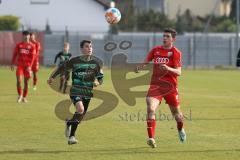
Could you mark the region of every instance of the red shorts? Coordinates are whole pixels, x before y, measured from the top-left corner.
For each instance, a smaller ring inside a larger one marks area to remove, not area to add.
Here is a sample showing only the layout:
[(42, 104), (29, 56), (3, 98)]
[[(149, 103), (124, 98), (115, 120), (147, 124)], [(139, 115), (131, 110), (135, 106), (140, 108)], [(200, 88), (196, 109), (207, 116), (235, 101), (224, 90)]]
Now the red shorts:
[(160, 87), (155, 85), (151, 85), (148, 91), (147, 96), (148, 97), (153, 97), (157, 99), (161, 102), (162, 100), (162, 98), (164, 98), (167, 104), (171, 106), (178, 107), (180, 103), (179, 99), (178, 90), (177, 88), (168, 89), (166, 88), (162, 88)]
[(30, 71), (26, 68), (28, 67), (18, 66), (17, 65), (16, 76), (22, 76), (22, 75), (26, 78), (30, 78), (31, 76), (31, 71)]
[(32, 70), (33, 72), (37, 72), (39, 69), (39, 62), (38, 61), (34, 61), (33, 65), (32, 66)]

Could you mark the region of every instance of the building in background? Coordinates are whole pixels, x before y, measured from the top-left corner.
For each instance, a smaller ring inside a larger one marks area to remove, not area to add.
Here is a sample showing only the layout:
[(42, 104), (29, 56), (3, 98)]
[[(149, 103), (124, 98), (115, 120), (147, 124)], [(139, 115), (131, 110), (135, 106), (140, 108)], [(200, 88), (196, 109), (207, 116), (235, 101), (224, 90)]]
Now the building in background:
[(105, 10), (109, 7), (108, 4), (100, 0), (4, 0), (6, 1), (1, 1), (0, 6), (0, 15), (13, 15), (19, 17), (21, 23), (25, 29), (29, 29), (45, 30), (46, 24), (48, 23), (52, 31), (64, 31), (67, 25), (68, 30), (71, 31), (96, 32), (107, 32), (109, 28), (108, 24), (105, 20)]
[(217, 16), (228, 16), (230, 13), (230, 9), (232, 0), (165, 0), (164, 11), (167, 16), (171, 19), (176, 19), (177, 13), (180, 12), (180, 14), (184, 13), (188, 8), (194, 15), (203, 16), (203, 17), (212, 13), (212, 11), (215, 7), (216, 4), (216, 10), (215, 8), (214, 14)]
[(135, 9), (139, 12), (145, 11), (149, 11), (150, 9), (155, 11), (158, 12), (164, 12), (164, 0), (133, 0), (133, 5)]

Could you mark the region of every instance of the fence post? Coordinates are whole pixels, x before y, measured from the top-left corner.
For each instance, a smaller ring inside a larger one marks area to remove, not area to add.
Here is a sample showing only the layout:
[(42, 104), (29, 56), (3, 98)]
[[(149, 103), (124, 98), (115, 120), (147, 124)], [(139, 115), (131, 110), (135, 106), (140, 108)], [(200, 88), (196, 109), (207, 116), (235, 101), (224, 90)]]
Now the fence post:
[(149, 37), (148, 42), (148, 52), (153, 46), (153, 37)]
[(208, 33), (206, 33), (206, 59), (207, 67), (209, 70), (210, 64), (209, 60), (210, 56), (209, 54), (211, 53), (209, 51), (210, 47), (209, 42), (210, 44), (209, 37)]
[(191, 36), (188, 40), (188, 47), (187, 62), (187, 67), (191, 66), (192, 64), (192, 57), (194, 45), (194, 41), (192, 37)]
[(232, 66), (234, 65), (234, 38), (230, 37), (229, 40), (229, 65)]
[(196, 67), (196, 35), (194, 32), (193, 39), (193, 68), (195, 71)]

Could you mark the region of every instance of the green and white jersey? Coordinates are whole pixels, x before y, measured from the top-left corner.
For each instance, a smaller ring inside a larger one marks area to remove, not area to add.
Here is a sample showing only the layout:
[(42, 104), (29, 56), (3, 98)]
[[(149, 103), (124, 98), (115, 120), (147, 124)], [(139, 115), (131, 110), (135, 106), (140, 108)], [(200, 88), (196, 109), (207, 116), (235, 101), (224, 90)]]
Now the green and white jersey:
[(59, 58), (59, 62), (58, 66), (62, 65), (62, 64), (70, 59), (72, 55), (70, 54), (72, 53), (66, 53), (62, 51), (63, 52), (59, 52), (55, 57), (54, 63), (55, 65), (57, 61)]
[(58, 75), (62, 73), (68, 71), (66, 70), (71, 70), (72, 72), (72, 87), (70, 91), (70, 94), (77, 95), (82, 93), (79, 92), (83, 92), (84, 87), (89, 92), (91, 92), (93, 87), (93, 83), (95, 80), (96, 78), (99, 82), (103, 81), (103, 74), (102, 70), (103, 62), (98, 58), (94, 56), (79, 56), (73, 58), (68, 61), (67, 61), (62, 65), (53, 73), (52, 78), (54, 78)]

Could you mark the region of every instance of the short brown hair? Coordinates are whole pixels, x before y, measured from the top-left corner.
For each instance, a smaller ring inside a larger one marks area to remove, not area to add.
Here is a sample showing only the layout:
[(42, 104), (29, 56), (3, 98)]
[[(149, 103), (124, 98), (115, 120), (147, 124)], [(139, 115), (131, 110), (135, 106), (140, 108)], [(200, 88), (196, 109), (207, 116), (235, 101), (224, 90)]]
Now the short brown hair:
[(80, 43), (80, 48), (83, 48), (84, 44), (87, 43), (91, 44), (93, 42), (89, 40), (82, 40)]
[(175, 38), (177, 34), (177, 31), (175, 29), (171, 28), (166, 28), (165, 27), (164, 32), (170, 33), (171, 34), (173, 38)]
[(30, 32), (26, 30), (21, 33), (24, 35), (29, 35), (30, 33)]
[(37, 34), (34, 32), (30, 32), (30, 34), (31, 36)]

